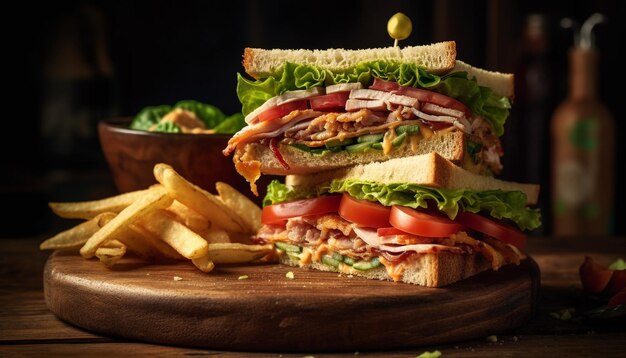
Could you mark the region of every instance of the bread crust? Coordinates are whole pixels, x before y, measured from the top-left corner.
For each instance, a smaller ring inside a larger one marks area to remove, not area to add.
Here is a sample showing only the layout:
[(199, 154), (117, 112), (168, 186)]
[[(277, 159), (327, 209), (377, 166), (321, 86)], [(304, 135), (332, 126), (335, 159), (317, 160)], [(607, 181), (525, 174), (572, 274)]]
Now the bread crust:
[(315, 175), (288, 175), (285, 180), (286, 184), (294, 186), (313, 187), (327, 184), (334, 179), (342, 180), (354, 178), (387, 184), (396, 183), (411, 183), (428, 186), (455, 190), (465, 189), (479, 191), (493, 190), (516, 191), (524, 192), (527, 197), (527, 205), (533, 205), (537, 203), (540, 185), (519, 183), (501, 180), (491, 177), (472, 173), (458, 166), (435, 152), (426, 154), (392, 159), (382, 162), (377, 162), (333, 170)]
[(435, 74), (443, 75), (450, 72), (467, 71), (470, 78), (475, 77), (480, 85), (491, 88), (497, 95), (506, 97), (512, 100), (514, 96), (514, 75), (509, 73), (501, 73), (477, 68), (456, 59), (456, 44), (453, 40), (421, 46), (409, 46), (402, 48), (389, 47), (354, 50), (342, 49), (311, 50), (299, 49), (270, 49), (248, 48), (244, 49), (242, 64), (246, 72), (255, 79), (261, 79), (279, 73), (282, 65), (287, 61), (300, 64), (312, 65), (333, 71), (343, 71), (361, 62), (377, 60), (388, 60), (403, 63), (414, 63)]
[[(430, 287), (442, 287), (475, 275), (491, 268), (490, 263), (481, 255), (477, 253), (460, 254), (441, 251), (434, 253), (412, 255), (410, 259), (405, 263), (406, 267), (401, 277), (401, 282)], [(297, 260), (288, 255), (277, 252), (281, 263), (291, 266), (323, 271), (338, 272), (345, 274), (364, 277), (372, 279), (393, 281), (387, 272), (386, 268), (382, 265), (376, 268), (365, 271), (358, 270), (346, 265), (342, 265), (337, 268), (326, 265), (318, 261), (312, 261), (306, 265), (300, 266)]]
[(387, 60), (402, 63), (414, 63), (436, 74), (445, 74), (454, 68), (456, 57), (456, 43), (452, 40), (428, 45), (416, 46), (361, 49), (357, 50), (343, 49), (310, 50), (302, 49), (271, 49), (245, 48), (242, 63), (246, 72), (256, 79), (264, 78), (278, 73), (282, 65), (287, 62), (310, 65), (337, 72), (353, 67), (359, 63), (377, 60)]
[(246, 145), (242, 160), (258, 160), (261, 164), (261, 170), (262, 174), (279, 175), (286, 175), (295, 174), (300, 175), (317, 173), (324, 171), (361, 164), (427, 153), (434, 151), (455, 162), (461, 162), (465, 154), (467, 136), (463, 132), (455, 131), (436, 134), (429, 138), (419, 140), (415, 152), (408, 143), (392, 151), (387, 156), (381, 150), (372, 150), (365, 153), (351, 153), (344, 151), (336, 153), (329, 153), (321, 156), (306, 152), (285, 144), (279, 144), (279, 151), (290, 168), (286, 169), (281, 165), (267, 145), (256, 143), (250, 143)]

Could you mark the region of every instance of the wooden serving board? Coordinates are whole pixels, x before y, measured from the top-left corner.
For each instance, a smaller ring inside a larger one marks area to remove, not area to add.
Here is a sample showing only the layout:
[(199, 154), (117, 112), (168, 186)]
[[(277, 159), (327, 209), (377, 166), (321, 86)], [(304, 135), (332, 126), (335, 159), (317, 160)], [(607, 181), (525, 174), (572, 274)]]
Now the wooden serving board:
[[(49, 308), (64, 321), (101, 334), (157, 343), (225, 350), (258, 351), (356, 351), (405, 348), (479, 338), (512, 330), (528, 321), (534, 310), (539, 279), (539, 267), (530, 259), (521, 265), (504, 267), (497, 272), (486, 272), (444, 288), (435, 289), (308, 270), (279, 265), (234, 266), (217, 268), (209, 274), (202, 273), (190, 264), (155, 265), (127, 262), (112, 270), (94, 260), (86, 260), (74, 253), (55, 252), (47, 261), (44, 276), (45, 299)], [(294, 280), (285, 277), (288, 271), (294, 272)], [(248, 280), (238, 280), (241, 275), (248, 275)], [(174, 276), (183, 277), (180, 281), (174, 280)]]

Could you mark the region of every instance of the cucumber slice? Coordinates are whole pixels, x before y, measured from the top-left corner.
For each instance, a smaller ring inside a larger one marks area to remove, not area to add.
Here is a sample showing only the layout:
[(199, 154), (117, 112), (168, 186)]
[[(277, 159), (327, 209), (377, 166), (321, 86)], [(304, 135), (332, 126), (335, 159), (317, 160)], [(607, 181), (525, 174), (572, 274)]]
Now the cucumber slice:
[(419, 125), (404, 125), (396, 128), (396, 132), (399, 136), (400, 135), (404, 133), (411, 134), (418, 133), (420, 132), (420, 128)]
[(323, 255), (322, 258), (322, 262), (327, 265), (333, 267), (337, 268), (339, 265), (340, 263), (341, 262), (328, 255)]
[(381, 133), (377, 134), (374, 134), (364, 135), (357, 138), (357, 142), (360, 143), (373, 143), (382, 141), (384, 135)]
[(378, 258), (379, 257), (375, 257), (368, 261), (362, 260), (353, 264), (352, 267), (358, 270), (364, 271), (372, 269), (377, 267), (380, 266), (380, 262)]
[(352, 258), (348, 257), (344, 257), (344, 263), (350, 266), (353, 266), (354, 265), (356, 261)]
[(344, 261), (344, 257), (340, 254), (336, 252), (334, 254), (333, 252), (332, 258), (340, 262), (343, 262)]
[(371, 148), (379, 150), (382, 150), (382, 143), (380, 142), (378, 142), (373, 144), (372, 143)]
[(363, 142), (365, 143), (360, 143), (351, 145), (346, 147), (345, 149), (347, 152), (354, 153), (361, 153), (365, 152), (370, 149), (371, 149), (373, 143), (371, 142)]
[(342, 141), (338, 140), (333, 140), (329, 141), (325, 144), (326, 148), (332, 150), (335, 148), (341, 148), (339, 147), (350, 145), (355, 143), (355, 139), (351, 138), (349, 138)]
[(395, 138), (392, 142), (392, 146), (395, 148), (399, 147), (403, 143), (407, 136), (407, 133), (402, 133), (402, 134)]
[(275, 245), (277, 248), (286, 252), (301, 253), (303, 249), (299, 246), (282, 242), (275, 242)]

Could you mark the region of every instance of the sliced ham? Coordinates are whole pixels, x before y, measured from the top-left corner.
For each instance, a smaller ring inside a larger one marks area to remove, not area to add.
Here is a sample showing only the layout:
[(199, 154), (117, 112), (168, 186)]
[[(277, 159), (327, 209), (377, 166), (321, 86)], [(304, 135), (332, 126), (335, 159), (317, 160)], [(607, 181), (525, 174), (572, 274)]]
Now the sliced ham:
[(433, 115), (425, 113), (415, 108), (411, 108), (405, 107), (404, 111), (410, 111), (418, 117), (424, 120), (432, 122), (445, 123), (450, 123), (464, 132), (470, 134), (471, 132), (471, 124), (464, 118), (458, 118), (450, 116), (444, 115)]
[(333, 85), (327, 86), (326, 89), (326, 93), (329, 94), (337, 92), (344, 92), (353, 90), (362, 89), (363, 85), (359, 82), (355, 82), (357, 83), (341, 83)]
[(292, 112), (283, 118), (271, 121), (260, 122), (256, 124), (247, 126), (238, 132), (229, 140), (228, 145), (223, 151), (223, 155), (228, 155), (237, 148), (243, 146), (244, 144), (259, 140), (259, 139), (276, 137), (297, 124), (303, 121), (320, 116), (325, 113), (308, 109), (306, 110), (297, 110)]
[(381, 100), (372, 100), (352, 99), (348, 99), (345, 106), (345, 110), (349, 112), (363, 109), (382, 110), (387, 110), (387, 103)]
[(298, 90), (290, 91), (286, 92), (281, 95), (273, 97), (268, 100), (245, 117), (245, 121), (249, 124), (253, 124), (258, 123), (258, 116), (265, 111), (277, 106), (296, 100), (309, 98), (313, 96), (321, 95), (325, 93), (325, 89), (322, 87), (316, 87), (305, 90)]
[(349, 99), (381, 100), (386, 103), (411, 107), (417, 106), (419, 102), (416, 98), (400, 95), (395, 94), (388, 92), (369, 89), (361, 89), (357, 90), (351, 90)]
[(447, 108), (431, 103), (424, 103), (421, 108), (423, 112), (434, 115), (438, 115), (449, 116), (457, 118), (464, 118), (464, 113), (455, 109)]
[(377, 233), (376, 229), (359, 227), (353, 224), (353, 229), (357, 236), (370, 246), (379, 250), (395, 253), (410, 251), (418, 253), (431, 253), (439, 251), (447, 251), (459, 253), (464, 252), (461, 248), (450, 246), (435, 244), (427, 244), (395, 245), (388, 245), (382, 244), (380, 238)]

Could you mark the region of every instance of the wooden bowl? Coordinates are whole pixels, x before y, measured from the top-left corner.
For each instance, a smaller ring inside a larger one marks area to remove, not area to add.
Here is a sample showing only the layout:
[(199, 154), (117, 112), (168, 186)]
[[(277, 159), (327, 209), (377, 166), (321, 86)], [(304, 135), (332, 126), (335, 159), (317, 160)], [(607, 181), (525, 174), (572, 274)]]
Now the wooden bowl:
[(132, 118), (115, 118), (99, 122), (98, 130), (101, 147), (113, 176), (117, 189), (121, 192), (125, 192), (144, 189), (156, 182), (153, 173), (153, 166), (158, 163), (165, 163), (170, 165), (184, 177), (193, 183), (215, 194), (215, 183), (219, 181), (226, 182), (261, 205), (267, 184), (276, 177), (262, 176), (258, 183), (260, 196), (256, 197), (251, 193), (249, 184), (236, 171), (231, 157), (224, 156), (222, 152), (231, 136), (223, 134), (184, 134), (162, 133), (135, 130), (127, 128)]

